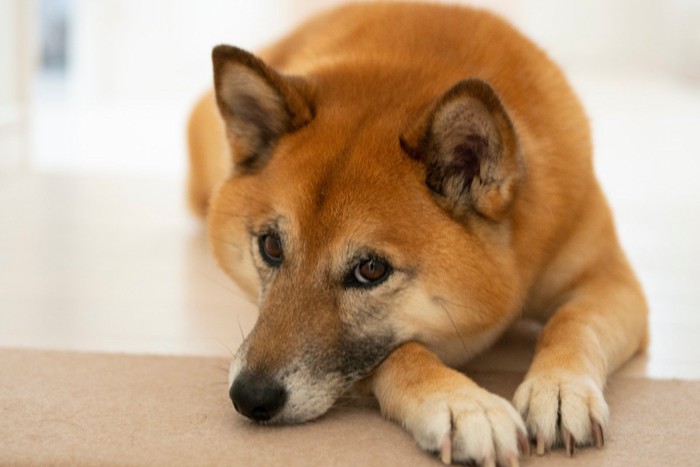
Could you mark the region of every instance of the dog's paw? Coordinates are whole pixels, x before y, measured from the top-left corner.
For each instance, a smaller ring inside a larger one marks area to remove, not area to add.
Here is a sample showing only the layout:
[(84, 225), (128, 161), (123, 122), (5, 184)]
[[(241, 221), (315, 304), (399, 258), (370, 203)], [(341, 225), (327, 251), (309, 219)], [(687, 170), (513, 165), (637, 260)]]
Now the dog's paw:
[(530, 452), (524, 423), (512, 405), (504, 399), (476, 386), (466, 386), (449, 392), (441, 392), (430, 394), (414, 407), (403, 421), (404, 426), (413, 434), (420, 447), (429, 452), (438, 454), (443, 462), (447, 464), (454, 462), (472, 462), (486, 466), (495, 466), (497, 461), (500, 465), (516, 466), (518, 462), (520, 452)]
[(570, 456), (574, 453), (576, 446), (594, 445), (599, 448), (604, 444), (603, 430), (607, 424), (608, 410), (602, 391), (589, 376), (561, 372), (551, 372), (532, 376), (525, 380), (516, 391), (513, 401), (525, 421), (530, 435), (537, 445), (537, 453), (541, 455), (553, 446), (563, 444)]

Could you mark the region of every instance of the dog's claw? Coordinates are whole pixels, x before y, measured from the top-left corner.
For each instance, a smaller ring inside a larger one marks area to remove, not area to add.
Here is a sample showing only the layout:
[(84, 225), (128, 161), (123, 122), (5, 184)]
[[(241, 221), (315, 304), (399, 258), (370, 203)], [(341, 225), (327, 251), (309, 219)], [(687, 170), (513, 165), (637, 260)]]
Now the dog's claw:
[(519, 461), (517, 455), (511, 455), (511, 456), (507, 458), (508, 467), (520, 467)]
[(518, 436), (518, 443), (520, 451), (524, 456), (528, 456), (528, 458), (531, 454), (530, 442), (526, 434), (519, 431)]
[(542, 434), (538, 433), (537, 436), (537, 440), (536, 451), (537, 455), (541, 456), (545, 454), (545, 445), (544, 438)]
[(496, 467), (496, 462), (494, 458), (493, 457), (489, 457), (484, 460), (483, 467)]
[(564, 434), (565, 446), (567, 454), (569, 457), (573, 457), (573, 456), (575, 452), (575, 441), (573, 437), (569, 431), (565, 429), (564, 430)]
[(446, 437), (441, 446), (440, 457), (441, 461), (446, 465), (450, 465), (452, 462), (452, 449), (451, 441), (450, 437)]
[(596, 448), (600, 449), (604, 447), (605, 444), (604, 439), (604, 435), (603, 430), (600, 424), (596, 421), (592, 421), (592, 430)]

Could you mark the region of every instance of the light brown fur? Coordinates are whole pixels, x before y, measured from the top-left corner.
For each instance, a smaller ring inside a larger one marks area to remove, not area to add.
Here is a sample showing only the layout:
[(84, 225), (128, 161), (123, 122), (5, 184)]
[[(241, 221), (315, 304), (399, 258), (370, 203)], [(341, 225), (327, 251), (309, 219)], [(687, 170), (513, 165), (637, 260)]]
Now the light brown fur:
[[(189, 127), (191, 173), (189, 184), (190, 204), (199, 215), (207, 214), (211, 242), (219, 263), (261, 307), (260, 320), (247, 345), (248, 365), (254, 360), (266, 368), (283, 368), (302, 352), (307, 339), (320, 348), (332, 348), (341, 328), (354, 320), (353, 311), (363, 299), (373, 307), (390, 310), (389, 326), (402, 344), (373, 371), (368, 381), (386, 414), (406, 426), (425, 449), (446, 449), (444, 439), (435, 440), (419, 426), (432, 424), (421, 415), (426, 399), (437, 393), (456, 419), (466, 410), (459, 401), (466, 397), (497, 408), (503, 419), (484, 418), (471, 429), (495, 429), (490, 450), (453, 437), (449, 442), (450, 459), (476, 458), (480, 463), (513, 462), (522, 421), (512, 418), (511, 408), (430, 356), (431, 351), (449, 365), (458, 365), (489, 344), (517, 318), (533, 318), (546, 323), (538, 342), (535, 359), (514, 401), (540, 451), (562, 442), (593, 443), (608, 414), (601, 394), (607, 375), (646, 345), (647, 308), (642, 291), (619, 245), (608, 206), (593, 173), (589, 126), (580, 104), (559, 69), (537, 47), (500, 19), (483, 11), (459, 7), (412, 4), (350, 5), (316, 17), (259, 56), (280, 73), (305, 80), (290, 114), (307, 113), (303, 125), (280, 135), (267, 159), (246, 173), (228, 163), (221, 120), (212, 94), (207, 94), (194, 109)], [(504, 168), (513, 180), (487, 196), (471, 184), (474, 200), (458, 213), (425, 185), (426, 167), (403, 150), (398, 138), (422, 134), (426, 113), (450, 87), (467, 78), (479, 78), (495, 90), (517, 134), (518, 155), (507, 140), (502, 144), (518, 158)], [(379, 290), (366, 300), (354, 292), (338, 292), (331, 282), (343, 270), (349, 245), (369, 245), (386, 253), (400, 269), (387, 285), (394, 295)], [(250, 231), (275, 216), (282, 219), (290, 265), (260, 294), (259, 288), (271, 283), (256, 255)], [(238, 126), (228, 133), (235, 163), (241, 163), (240, 135)], [(577, 397), (591, 400), (590, 406), (578, 407)]]

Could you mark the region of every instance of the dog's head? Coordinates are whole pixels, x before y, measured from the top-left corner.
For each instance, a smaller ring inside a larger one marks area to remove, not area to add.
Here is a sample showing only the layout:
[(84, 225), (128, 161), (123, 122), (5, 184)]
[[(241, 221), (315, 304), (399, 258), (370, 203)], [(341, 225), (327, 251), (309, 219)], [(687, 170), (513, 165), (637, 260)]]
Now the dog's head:
[(522, 171), (515, 129), (491, 86), (479, 80), (460, 81), (441, 96), (420, 88), (412, 89), (399, 74), (377, 72), (376, 80), (363, 87), (356, 81), (357, 70), (329, 68), (304, 78), (281, 75), (254, 56), (234, 47), (220, 46), (213, 51), (217, 103), (224, 121), (234, 160), (234, 171), (212, 200), (208, 220), (214, 252), (222, 267), (259, 304), (259, 318), (231, 365), (231, 396), (238, 412), (258, 421), (295, 422), (311, 419), (325, 412), (353, 383), (369, 375), (395, 347), (413, 339), (422, 342), (448, 361), (459, 362), (485, 346), (507, 323), (516, 284), (508, 251), (510, 210), (520, 182)]

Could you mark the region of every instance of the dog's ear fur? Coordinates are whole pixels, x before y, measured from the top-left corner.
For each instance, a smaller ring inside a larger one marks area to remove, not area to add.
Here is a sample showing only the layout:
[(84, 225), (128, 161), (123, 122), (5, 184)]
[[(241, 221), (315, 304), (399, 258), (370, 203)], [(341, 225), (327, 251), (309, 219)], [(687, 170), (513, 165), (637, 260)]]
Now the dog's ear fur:
[(489, 84), (479, 79), (467, 79), (459, 82), (429, 107), (417, 121), (410, 125), (400, 138), (401, 147), (411, 157), (423, 163), (426, 169), (426, 184), (435, 193), (440, 204), (458, 218), (474, 211), (492, 220), (499, 221), (511, 204), (524, 170), (514, 127), (498, 97)]
[(228, 139), (232, 148), (234, 164), (237, 171), (246, 172), (253, 172), (262, 167), (269, 158), (277, 142), (282, 135), (297, 130), (310, 122), (313, 118), (314, 113), (308, 85), (302, 78), (283, 76), (254, 55), (235, 47), (220, 45), (213, 49), (212, 54), (216, 99), (219, 110), (224, 120)]

